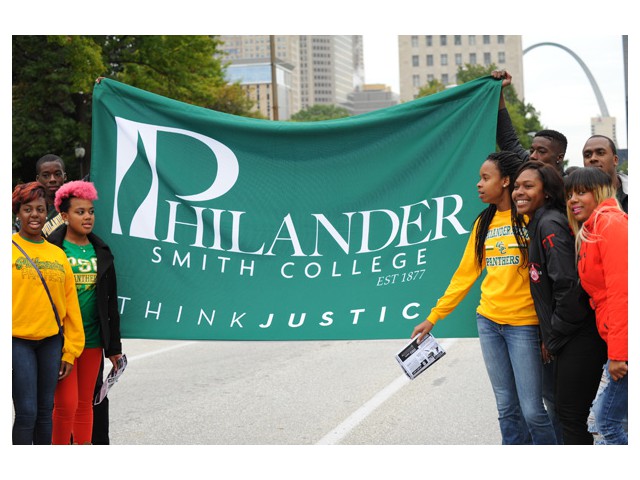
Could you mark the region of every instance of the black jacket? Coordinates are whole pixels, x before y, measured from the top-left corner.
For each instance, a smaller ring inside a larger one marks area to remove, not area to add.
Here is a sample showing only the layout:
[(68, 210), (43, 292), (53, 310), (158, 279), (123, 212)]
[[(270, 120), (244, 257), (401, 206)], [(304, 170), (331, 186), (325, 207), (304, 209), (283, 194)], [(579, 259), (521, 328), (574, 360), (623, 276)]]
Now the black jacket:
[[(97, 260), (97, 280), (96, 289), (98, 314), (100, 323), (101, 337), (106, 358), (122, 352), (120, 329), (120, 318), (118, 309), (116, 276), (113, 255), (110, 249), (97, 235), (91, 233), (87, 236), (95, 249)], [(67, 225), (62, 225), (54, 231), (47, 237), (48, 241), (62, 248), (67, 229)]]
[(523, 148), (513, 126), (507, 108), (498, 109), (496, 137), (496, 141), (501, 151), (509, 151), (515, 154), (524, 162), (529, 160), (529, 151)]
[(567, 217), (562, 211), (542, 207), (536, 211), (527, 228), (530, 238), (528, 254), (529, 260), (530, 288), (539, 321), (544, 344), (551, 353), (556, 354), (575, 335), (586, 329), (596, 329), (595, 314), (589, 303), (589, 298), (580, 285), (575, 262), (574, 237), (569, 227)]

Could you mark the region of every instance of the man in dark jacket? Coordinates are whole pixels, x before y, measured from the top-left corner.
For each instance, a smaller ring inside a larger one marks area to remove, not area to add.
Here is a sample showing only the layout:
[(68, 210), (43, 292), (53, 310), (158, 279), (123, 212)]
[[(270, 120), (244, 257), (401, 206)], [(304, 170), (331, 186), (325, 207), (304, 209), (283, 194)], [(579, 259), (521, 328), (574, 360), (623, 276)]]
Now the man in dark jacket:
[[(497, 123), (496, 140), (500, 150), (506, 151), (510, 151), (516, 154), (524, 161), (531, 160), (535, 160), (552, 165), (564, 176), (564, 158), (567, 147), (567, 138), (561, 133), (554, 130), (541, 130), (535, 134), (532, 143), (530, 150), (524, 149), (521, 144), (514, 129), (507, 109), (502, 90), (501, 89)], [(502, 89), (511, 84), (511, 75), (505, 70), (491, 72), (494, 78), (502, 80)]]
[(617, 190), (617, 198), (621, 205), (625, 213), (628, 213), (628, 177), (617, 171), (618, 159), (617, 150), (615, 144), (610, 138), (603, 135), (592, 135), (586, 142), (582, 150), (584, 166), (600, 168), (612, 178), (613, 184)]

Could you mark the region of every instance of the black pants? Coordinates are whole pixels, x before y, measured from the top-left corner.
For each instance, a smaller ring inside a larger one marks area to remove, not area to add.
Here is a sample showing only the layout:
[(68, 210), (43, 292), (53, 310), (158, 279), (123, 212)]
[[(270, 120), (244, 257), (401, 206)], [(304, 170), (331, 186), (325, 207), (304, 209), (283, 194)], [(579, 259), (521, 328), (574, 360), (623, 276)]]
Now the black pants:
[[(105, 397), (101, 403), (93, 406), (93, 419), (92, 444), (97, 445), (109, 445), (109, 402), (108, 397)], [(96, 385), (94, 392), (94, 397), (100, 390), (103, 384), (104, 357), (103, 356), (97, 378)]]
[(587, 420), (592, 402), (596, 394), (600, 381), (603, 365), (607, 359), (607, 349), (606, 344), (599, 335), (594, 322), (581, 330), (555, 355), (555, 398), (556, 410), (562, 427), (564, 444), (570, 445), (593, 444), (593, 437), (587, 428)]

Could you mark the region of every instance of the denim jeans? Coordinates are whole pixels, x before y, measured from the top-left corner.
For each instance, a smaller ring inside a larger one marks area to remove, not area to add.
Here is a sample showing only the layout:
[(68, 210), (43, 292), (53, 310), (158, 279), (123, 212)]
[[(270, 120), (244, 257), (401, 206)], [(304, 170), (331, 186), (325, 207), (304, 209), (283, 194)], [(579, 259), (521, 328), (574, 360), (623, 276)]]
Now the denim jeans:
[(589, 420), (590, 431), (598, 434), (602, 440), (596, 439), (596, 444), (619, 445), (628, 445), (628, 439), (627, 427), (628, 417), (628, 374), (618, 381), (613, 381), (609, 373), (609, 361), (603, 366), (603, 373), (601, 385), (594, 400), (592, 408), (592, 414)]
[(54, 395), (58, 380), (58, 375), (61, 361), (62, 337), (57, 335), (40, 340), (28, 340), (12, 337), (12, 392), (15, 415), (12, 433), (12, 441), (14, 445), (51, 444), (52, 426), (52, 415), (54, 400)]
[(529, 435), (533, 444), (556, 444), (556, 434), (542, 400), (543, 379), (542, 370), (543, 366), (540, 347), (539, 329), (538, 325), (528, 326), (515, 326), (498, 324), (477, 313), (477, 323), (480, 343), (483, 356), (497, 404), (499, 422), (503, 444), (527, 444)]

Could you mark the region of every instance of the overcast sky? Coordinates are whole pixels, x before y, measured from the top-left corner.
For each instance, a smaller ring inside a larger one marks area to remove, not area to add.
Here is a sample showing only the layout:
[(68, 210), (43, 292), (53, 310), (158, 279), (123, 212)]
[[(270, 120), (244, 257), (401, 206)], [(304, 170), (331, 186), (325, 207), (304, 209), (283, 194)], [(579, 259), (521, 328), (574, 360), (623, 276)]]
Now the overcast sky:
[[(576, 60), (567, 51), (551, 46), (539, 46), (530, 51), (523, 57), (525, 101), (532, 104), (538, 112), (543, 126), (563, 132), (568, 139), (567, 157), (572, 165), (582, 165), (581, 150), (590, 133), (590, 119), (600, 115), (598, 102), (585, 73)], [(624, 76), (622, 40), (620, 35), (596, 36), (523, 35), (523, 48), (543, 42), (551, 42), (563, 45), (580, 57), (591, 72), (601, 92), (610, 116), (616, 117), (618, 148), (627, 148)], [(364, 34), (365, 79), (367, 83), (383, 83), (391, 86), (394, 92), (399, 93), (399, 77), (397, 35)]]
[[(477, 33), (521, 34), (533, 31), (535, 36), (524, 34), (523, 47), (542, 41), (561, 43), (577, 53), (589, 66), (602, 92), (611, 115), (617, 117), (619, 146), (628, 146), (624, 130), (624, 90), (620, 35), (637, 28), (637, 19), (628, 0), (583, 0), (579, 2), (540, 0), (533, 2), (478, 2), (474, 0), (457, 0), (453, 2), (431, 2), (424, 0), (395, 0), (391, 2), (347, 2), (343, 0), (324, 0), (320, 2), (302, 2), (298, 0), (246, 0), (242, 2), (204, 2), (197, 0), (138, 2), (115, 0), (105, 3), (62, 0), (57, 2), (33, 0), (29, 2), (9, 2), (1, 21), (3, 29), (2, 58), (6, 69), (1, 81), (4, 88), (4, 144), (8, 153), (11, 143), (11, 109), (10, 96), (11, 34), (122, 34), (126, 33), (147, 34), (364, 34), (366, 80), (371, 83), (386, 83), (397, 88), (397, 34), (432, 33), (436, 34)], [(118, 450), (116, 461), (125, 473), (149, 475), (184, 472), (184, 465), (202, 462), (202, 468), (209, 468), (213, 457), (216, 472), (231, 466), (229, 473), (240, 478), (252, 478), (277, 464), (280, 478), (298, 478), (301, 472), (313, 478), (326, 478), (327, 465), (334, 465), (359, 477), (388, 478), (406, 474), (445, 476), (468, 474), (478, 477), (480, 463), (494, 460), (490, 473), (497, 479), (509, 478), (514, 470), (523, 478), (531, 479), (542, 475), (542, 469), (521, 469), (522, 465), (530, 464), (531, 450), (523, 450), (479, 449), (475, 447), (423, 446), (414, 445), (391, 450), (366, 451), (349, 449), (314, 450), (277, 450), (254, 446), (239, 450), (182, 450), (174, 465), (166, 462), (139, 462), (158, 454), (156, 450)], [(546, 47), (533, 50), (524, 57), (525, 100), (539, 109), (544, 126), (562, 131), (569, 139), (569, 155), (573, 165), (589, 132), (590, 117), (598, 114), (598, 105), (583, 72), (569, 55), (558, 49)], [(544, 463), (561, 462), (567, 473), (620, 476), (630, 468), (637, 457), (627, 449), (610, 462), (588, 461), (584, 452), (563, 447), (553, 451), (544, 450)], [(102, 460), (105, 469), (111, 466), (99, 450), (87, 450), (73, 459), (78, 468), (87, 471)], [(11, 450), (12, 459), (25, 465), (34, 458), (31, 450)], [(58, 453), (53, 450), (42, 450), (38, 452), (43, 464), (56, 464)], [(640, 311), (639, 298), (631, 294), (629, 299), (632, 318)], [(638, 250), (631, 248), (629, 263), (640, 266)], [(637, 85), (637, 72), (632, 61), (629, 85)], [(637, 268), (629, 268), (630, 276), (637, 287)], [(4, 431), (6, 440), (10, 426), (5, 415)], [(637, 342), (631, 342), (630, 349), (637, 354)], [(638, 402), (631, 401), (633, 413), (637, 413)], [(6, 336), (5, 360), (9, 357), (8, 340)], [(8, 385), (8, 368), (1, 378)], [(416, 412), (429, 407), (425, 405), (416, 405)], [(636, 45), (630, 34), (630, 51)], [(637, 134), (638, 120), (631, 124)], [(637, 216), (632, 215), (629, 222), (633, 225)], [(336, 454), (344, 456), (334, 462)], [(572, 36), (577, 31), (585, 36)], [(8, 319), (8, 299), (5, 312)]]

